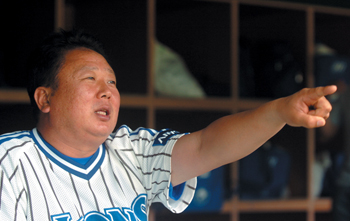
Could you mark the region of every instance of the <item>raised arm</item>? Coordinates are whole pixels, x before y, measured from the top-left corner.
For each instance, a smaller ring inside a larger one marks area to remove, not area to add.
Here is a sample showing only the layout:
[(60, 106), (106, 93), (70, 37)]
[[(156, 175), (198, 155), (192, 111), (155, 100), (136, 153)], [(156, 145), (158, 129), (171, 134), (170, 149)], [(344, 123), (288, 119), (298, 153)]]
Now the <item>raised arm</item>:
[(325, 125), (325, 121), (329, 116), (331, 110), (331, 106), (325, 96), (336, 92), (336, 86), (328, 86), (302, 90), (290, 96), (274, 100), (263, 105), (255, 109), (231, 115), (218, 119), (202, 130), (184, 136), (178, 140), (174, 148), (172, 156), (172, 183), (174, 186), (223, 165), (236, 161), (250, 154), (278, 132), (287, 124), (291, 126), (311, 128), (320, 127)]

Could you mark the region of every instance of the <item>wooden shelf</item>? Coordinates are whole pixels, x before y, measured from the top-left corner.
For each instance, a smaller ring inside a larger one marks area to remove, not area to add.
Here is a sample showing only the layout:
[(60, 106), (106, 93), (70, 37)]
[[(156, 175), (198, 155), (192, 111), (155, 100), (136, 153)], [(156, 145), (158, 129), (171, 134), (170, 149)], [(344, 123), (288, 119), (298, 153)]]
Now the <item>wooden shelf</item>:
[[(338, 15), (350, 16), (350, 10), (342, 8), (318, 5), (314, 5), (306, 3), (300, 3), (281, 1), (274, 1), (268, 0), (270, 1), (254, 0), (238, 0), (237, 2), (240, 4), (244, 5), (248, 5), (261, 6), (273, 8), (282, 8), (294, 10), (303, 10), (305, 11), (311, 9), (316, 12), (320, 13), (324, 13)], [(228, 3), (232, 0), (216, 0), (219, 2), (226, 2)], [(209, 1), (217, 1), (215, 0), (206, 0)]]
[(25, 89), (11, 88), (2, 88), (4, 89), (0, 89), (0, 103), (30, 103), (29, 98)]
[[(247, 99), (236, 101), (231, 99), (231, 98), (213, 97), (198, 99), (175, 98), (163, 97), (153, 97), (142, 95), (121, 95), (121, 106), (123, 107), (146, 108), (151, 106), (158, 109), (180, 109), (184, 110), (188, 109), (211, 110), (215, 110), (230, 111), (237, 107), (242, 110), (254, 108), (268, 101), (269, 100)], [(25, 89), (0, 89), (0, 103), (29, 103), (29, 98)]]
[(322, 198), (312, 201), (307, 200), (309, 199), (298, 199), (276, 200), (251, 200), (253, 201), (242, 200), (238, 202), (230, 201), (225, 202), (222, 209), (222, 212), (227, 213), (231, 213), (233, 209), (236, 205), (238, 211), (247, 213), (254, 212), (300, 212), (309, 210), (313, 205), (315, 212), (330, 212), (332, 208), (332, 202), (331, 198)]

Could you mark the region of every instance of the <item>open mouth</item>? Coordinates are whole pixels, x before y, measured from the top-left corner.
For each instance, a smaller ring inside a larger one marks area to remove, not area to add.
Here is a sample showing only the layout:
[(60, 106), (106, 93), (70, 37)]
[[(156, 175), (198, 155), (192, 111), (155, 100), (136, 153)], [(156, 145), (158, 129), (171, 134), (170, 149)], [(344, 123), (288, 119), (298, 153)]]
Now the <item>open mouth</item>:
[(109, 115), (109, 111), (107, 110), (98, 110), (100, 111), (96, 111), (95, 113), (106, 116)]

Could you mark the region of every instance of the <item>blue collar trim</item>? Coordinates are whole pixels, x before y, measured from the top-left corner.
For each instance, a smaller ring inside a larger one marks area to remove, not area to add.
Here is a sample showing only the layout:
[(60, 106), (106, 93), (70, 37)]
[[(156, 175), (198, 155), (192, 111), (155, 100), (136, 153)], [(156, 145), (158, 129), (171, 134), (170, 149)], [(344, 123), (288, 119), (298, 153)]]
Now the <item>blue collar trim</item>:
[(31, 135), (34, 141), (37, 145), (40, 150), (53, 162), (60, 167), (68, 172), (84, 179), (89, 180), (96, 172), (100, 167), (105, 157), (106, 150), (104, 144), (100, 145), (97, 151), (93, 154), (88, 162), (84, 165), (80, 163), (61, 153), (51, 145), (43, 139), (35, 127), (31, 132)]

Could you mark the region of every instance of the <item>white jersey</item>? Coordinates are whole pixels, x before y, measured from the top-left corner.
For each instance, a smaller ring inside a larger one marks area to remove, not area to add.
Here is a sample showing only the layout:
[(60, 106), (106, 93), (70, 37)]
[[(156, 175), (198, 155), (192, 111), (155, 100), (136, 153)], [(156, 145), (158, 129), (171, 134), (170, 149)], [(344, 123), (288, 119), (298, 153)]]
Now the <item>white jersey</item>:
[(85, 165), (80, 164), (60, 153), (43, 139), (36, 129), (5, 134), (0, 137), (0, 220), (71, 221), (90, 221), (94, 220), (109, 221), (147, 221), (149, 209), (152, 202), (161, 202), (170, 210), (177, 213), (183, 211), (191, 201), (196, 187), (196, 178), (187, 181), (180, 199), (176, 200), (169, 198), (169, 189), (171, 172), (171, 157), (172, 149), (177, 139), (183, 135), (176, 132), (167, 130), (157, 131), (150, 129), (142, 128), (132, 131), (126, 126), (122, 126), (115, 133), (111, 134), (105, 142)]

